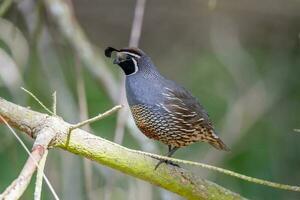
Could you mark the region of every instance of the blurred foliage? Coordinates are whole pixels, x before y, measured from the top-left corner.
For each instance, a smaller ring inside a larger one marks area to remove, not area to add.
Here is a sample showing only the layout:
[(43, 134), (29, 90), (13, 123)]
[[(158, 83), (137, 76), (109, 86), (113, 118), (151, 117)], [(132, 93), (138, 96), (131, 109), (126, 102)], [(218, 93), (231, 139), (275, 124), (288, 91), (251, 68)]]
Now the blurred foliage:
[[(299, 184), (300, 175), (299, 168), (300, 160), (299, 133), (292, 131), (300, 126), (300, 45), (299, 38), (300, 2), (291, 0), (270, 2), (252, 1), (214, 1), (212, 6), (210, 1), (164, 1), (152, 0), (147, 2), (141, 41), (141, 46), (152, 58), (162, 73), (190, 89), (206, 108), (225, 142), (232, 132), (222, 132), (226, 118), (238, 99), (246, 93), (258, 81), (262, 81), (266, 92), (264, 97), (254, 93), (252, 105), (254, 109), (264, 105), (269, 106), (249, 127), (244, 126), (239, 120), (251, 121), (254, 117), (242, 113), (238, 121), (233, 121), (230, 127), (238, 126), (240, 137), (231, 147), (230, 153), (216, 151), (206, 144), (194, 144), (179, 151), (175, 157), (199, 161), (209, 152), (222, 157), (212, 164), (252, 176), (295, 185)], [(34, 26), (34, 22), (25, 22), (31, 18), (14, 3), (4, 16), (7, 20), (11, 21), (23, 32), (30, 46), (30, 58), (23, 75), (24, 86), (35, 94), (50, 108), (52, 102), (51, 95), (53, 91), (58, 90), (58, 102), (65, 95), (64, 91), (53, 87), (51, 76), (57, 76), (44, 69), (54, 69), (64, 80), (65, 85), (77, 105), (75, 67), (76, 57), (68, 43), (62, 37), (44, 9), (40, 12), (41, 22), (49, 32), (49, 41), (42, 37), (44, 29), (40, 28), (39, 39), (33, 37), (29, 25)], [(134, 1), (105, 0), (82, 1), (74, 0), (75, 13), (91, 41), (99, 47), (113, 46), (120, 47), (127, 46), (133, 13)], [(251, 199), (300, 199), (300, 194), (277, 190), (246, 182), (230, 177), (198, 169), (192, 169), (200, 176), (207, 176), (213, 181), (242, 195)], [(5, 127), (1, 125), (0, 156), (0, 191), (4, 190), (20, 171), (27, 157), (24, 151)], [(82, 75), (85, 81), (89, 116), (93, 116), (106, 110), (113, 106), (102, 87), (85, 68)], [(51, 150), (47, 162), (46, 173), (60, 196), (64, 196), (63, 179), (67, 179), (62, 170), (65, 154)], [(133, 196), (137, 200), (141, 192), (138, 184), (133, 178), (114, 172), (119, 174), (113, 187), (112, 199), (125, 199)], [(93, 169), (93, 196), (102, 199), (112, 170), (94, 164)], [(14, 93), (0, 81), (0, 96), (39, 111), (44, 112), (36, 102), (21, 91)], [(113, 141), (117, 117), (113, 115), (91, 125), (94, 133)], [(122, 145), (141, 150), (140, 144), (127, 132)], [(164, 195), (158, 187), (153, 187), (152, 199), (175, 199), (179, 197)], [(81, 174), (74, 184), (83, 183), (82, 166), (73, 166), (70, 170), (77, 171)], [(34, 187), (33, 181), (22, 199), (32, 199)], [(119, 69), (108, 62), (113, 74), (117, 77), (121, 77)], [(4, 41), (0, 41), (0, 47), (12, 55), (11, 49)], [(44, 186), (43, 199), (52, 199), (49, 190)], [(50, 43), (47, 51), (41, 52), (40, 43)], [(29, 149), (33, 142), (26, 137), (22, 137)], [(158, 152), (164, 153), (167, 149), (160, 144)], [(69, 116), (58, 109), (58, 114), (64, 117)], [(54, 57), (49, 56), (49, 51), (54, 51)], [(73, 116), (72, 120), (78, 120), (79, 116)], [(53, 60), (60, 65), (54, 67)], [(0, 68), (5, 68), (2, 62)]]

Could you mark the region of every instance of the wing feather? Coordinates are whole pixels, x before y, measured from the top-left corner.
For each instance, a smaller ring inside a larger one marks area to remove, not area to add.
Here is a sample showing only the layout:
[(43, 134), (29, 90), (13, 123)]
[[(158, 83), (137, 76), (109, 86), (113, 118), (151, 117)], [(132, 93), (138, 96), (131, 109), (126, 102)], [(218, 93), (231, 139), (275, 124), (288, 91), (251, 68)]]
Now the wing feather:
[(176, 89), (165, 88), (163, 94), (165, 97), (162, 106), (168, 113), (172, 115), (172, 119), (174, 123), (174, 130), (179, 130), (185, 133), (188, 137), (192, 138), (193, 142), (201, 140), (202, 141), (206, 141), (215, 147), (219, 149), (228, 150), (228, 149), (221, 139), (217, 136), (211, 121), (208, 114), (203, 107), (196, 98), (191, 95), (187, 90), (181, 87), (175, 87)]

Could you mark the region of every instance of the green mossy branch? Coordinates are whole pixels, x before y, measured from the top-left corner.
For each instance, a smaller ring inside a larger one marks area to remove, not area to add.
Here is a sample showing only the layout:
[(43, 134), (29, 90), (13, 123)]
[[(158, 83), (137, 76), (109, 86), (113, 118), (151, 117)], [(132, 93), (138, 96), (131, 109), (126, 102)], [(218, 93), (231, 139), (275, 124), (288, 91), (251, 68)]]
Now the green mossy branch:
[[(241, 179), (247, 181), (279, 189), (299, 192), (300, 191), (300, 187), (299, 186), (295, 186), (278, 183), (260, 179), (252, 177), (237, 173), (232, 171), (217, 167), (201, 163), (190, 161), (172, 158), (168, 157), (140, 151), (129, 149), (126, 148), (127, 151), (131, 151), (131, 152), (140, 154), (154, 158), (162, 160), (170, 160), (168, 161), (184, 164), (192, 165), (211, 170)], [(87, 124), (94, 122), (103, 118), (109, 115), (123, 106), (119, 105), (104, 113), (92, 118), (69, 127), (69, 132), (67, 137), (67, 141), (65, 145), (66, 146), (68, 146), (71, 131), (77, 128), (79, 128)], [(44, 108), (45, 108), (44, 104), (33, 94), (23, 88), (22, 89), (30, 95)], [(54, 97), (53, 106), (54, 107), (53, 111), (56, 116), (56, 93), (54, 93)], [(295, 129), (295, 131), (300, 131), (297, 129)], [(45, 110), (47, 111), (47, 107)]]
[[(174, 192), (189, 199), (243, 199), (243, 197), (204, 179), (198, 178), (194, 176), (189, 172), (181, 168), (168, 165), (162, 165), (156, 171), (154, 168), (158, 159), (167, 159), (174, 162), (198, 166), (242, 179), (251, 182), (285, 190), (300, 191), (298, 186), (285, 185), (255, 178), (236, 173), (228, 170), (200, 163), (161, 156), (154, 154), (144, 152), (130, 149), (96, 136), (92, 135), (87, 132), (80, 129), (72, 130), (73, 125), (65, 122), (59, 117), (42, 114), (17, 105), (0, 98), (0, 115), (4, 117), (11, 125), (25, 132), (32, 137), (36, 137), (35, 133), (42, 129), (51, 127), (56, 136), (50, 146), (59, 147), (68, 151), (88, 158), (102, 164), (113, 168), (125, 173), (144, 180), (161, 187)], [(117, 106), (112, 109), (96, 117), (97, 118), (105, 116), (121, 107)], [(81, 124), (80, 122), (75, 128), (79, 128)], [(70, 134), (70, 130), (73, 132)]]
[(124, 173), (141, 179), (153, 184), (164, 188), (180, 195), (188, 199), (225, 199), (244, 199), (243, 197), (207, 180), (197, 177), (184, 169), (165, 165), (161, 165), (155, 172), (154, 168), (157, 162), (157, 159), (147, 156), (104, 139), (93, 135), (80, 129), (73, 130), (67, 147), (66, 145), (69, 129), (71, 124), (64, 122), (61, 118), (40, 113), (17, 105), (0, 98), (0, 115), (4, 117), (9, 123), (9, 124), (35, 138), (37, 132), (44, 128), (51, 128), (56, 135), (51, 144), (52, 147), (59, 147), (68, 151), (85, 157), (120, 171)]
[(195, 177), (190, 173), (181, 168), (169, 166), (161, 166), (155, 172), (154, 167), (157, 163), (157, 160), (147, 156), (135, 153), (128, 149), (104, 139), (91, 135), (87, 135), (86, 132), (79, 130), (75, 130), (71, 135), (70, 141), (66, 147), (66, 138), (64, 134), (59, 140), (54, 143), (54, 146), (59, 147), (68, 151), (88, 158), (102, 164), (118, 170), (126, 174), (136, 177), (174, 192), (188, 199), (241, 199), (243, 198), (211, 182), (201, 179)]
[(137, 153), (149, 156), (157, 159), (161, 159), (170, 161), (175, 163), (179, 163), (183, 164), (196, 166), (214, 171), (227, 175), (231, 176), (250, 182), (257, 184), (263, 185), (274, 188), (283, 190), (287, 190), (296, 192), (300, 192), (300, 186), (289, 185), (265, 180), (252, 177), (229, 170), (221, 168), (206, 164), (202, 163), (179, 159), (167, 157), (145, 152), (133, 150), (130, 150), (136, 153)]
[(129, 149), (93, 135), (88, 134), (84, 131), (78, 129), (73, 132), (67, 147), (66, 145), (66, 137), (64, 133), (54, 144), (54, 146), (59, 147), (68, 151), (88, 158), (102, 164), (118, 170), (122, 172), (144, 180), (174, 192), (188, 199), (241, 199), (243, 198), (211, 182), (194, 177), (192, 174), (181, 168), (163, 165), (156, 170), (154, 168), (158, 161), (148, 156), (137, 153)]

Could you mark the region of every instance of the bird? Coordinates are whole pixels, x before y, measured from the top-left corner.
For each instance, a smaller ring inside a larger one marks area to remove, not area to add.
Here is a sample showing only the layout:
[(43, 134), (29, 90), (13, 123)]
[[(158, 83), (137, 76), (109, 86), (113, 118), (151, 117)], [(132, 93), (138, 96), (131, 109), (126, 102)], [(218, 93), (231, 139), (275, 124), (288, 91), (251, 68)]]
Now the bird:
[[(208, 114), (204, 108), (194, 96), (187, 89), (173, 81), (166, 78), (158, 71), (151, 58), (139, 48), (130, 47), (119, 49), (111, 47), (107, 47), (104, 53), (106, 57), (110, 58), (114, 56), (113, 64), (117, 65), (122, 69), (125, 74), (125, 84), (127, 101), (129, 105), (135, 123), (142, 133), (149, 138), (159, 141), (168, 146), (168, 152), (166, 156), (171, 157), (179, 148), (184, 147), (196, 142), (206, 142), (217, 149), (222, 150), (229, 151), (229, 149), (217, 134)], [(155, 171), (162, 163), (177, 165), (167, 160), (160, 160), (155, 167)]]

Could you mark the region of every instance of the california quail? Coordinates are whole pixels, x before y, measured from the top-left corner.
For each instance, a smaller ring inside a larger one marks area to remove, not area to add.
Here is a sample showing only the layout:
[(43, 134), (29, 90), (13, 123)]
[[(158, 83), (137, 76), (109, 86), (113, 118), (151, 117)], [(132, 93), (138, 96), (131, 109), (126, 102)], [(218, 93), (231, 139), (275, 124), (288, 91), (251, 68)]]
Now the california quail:
[[(141, 50), (137, 48), (126, 48), (118, 50), (109, 46), (105, 51), (106, 57), (111, 57), (112, 52), (116, 52), (116, 57), (113, 64), (118, 64), (122, 69), (126, 76), (126, 90), (127, 100), (136, 124), (141, 131), (149, 138), (160, 141), (167, 145), (169, 149), (167, 156), (171, 156), (178, 148), (186, 146), (198, 141), (202, 141), (207, 142), (216, 148), (222, 150), (229, 150), (217, 135), (209, 118), (207, 113), (203, 107), (191, 93), (181, 86), (172, 81), (167, 79), (160, 74), (150, 58)], [(167, 161), (160, 161), (156, 166), (155, 170), (161, 163)]]

